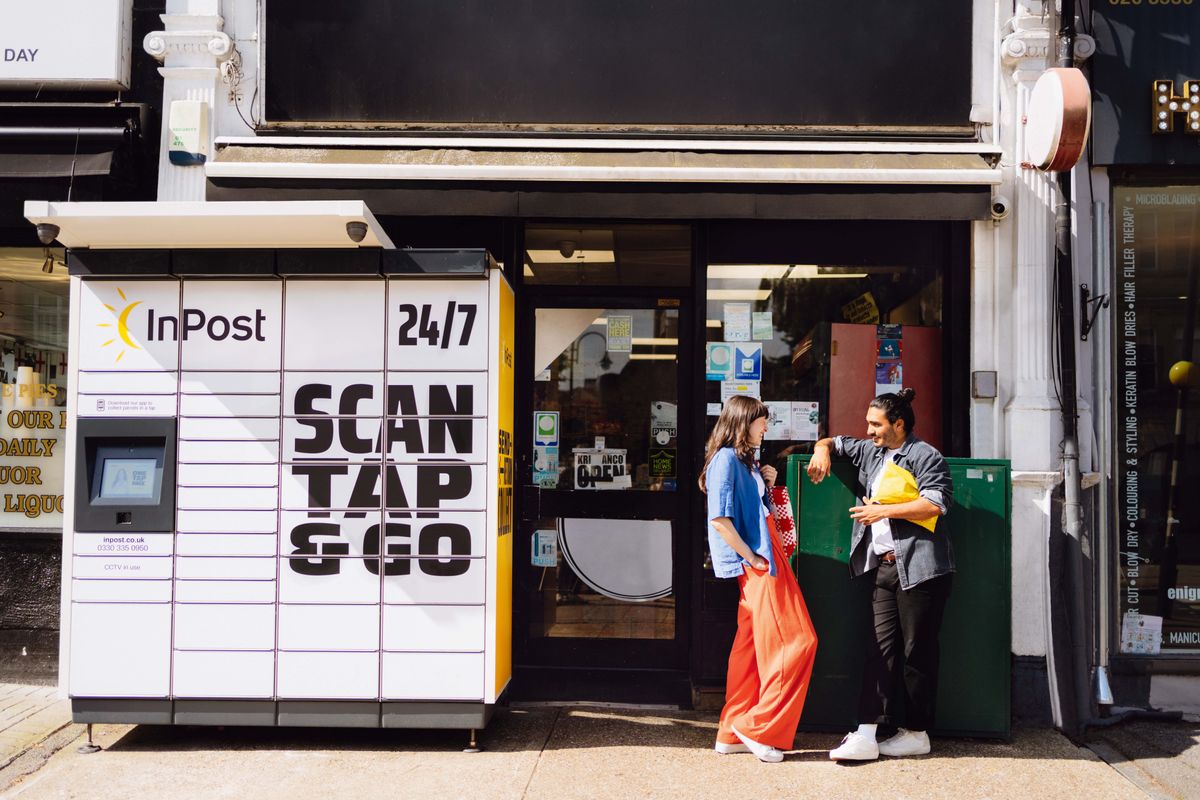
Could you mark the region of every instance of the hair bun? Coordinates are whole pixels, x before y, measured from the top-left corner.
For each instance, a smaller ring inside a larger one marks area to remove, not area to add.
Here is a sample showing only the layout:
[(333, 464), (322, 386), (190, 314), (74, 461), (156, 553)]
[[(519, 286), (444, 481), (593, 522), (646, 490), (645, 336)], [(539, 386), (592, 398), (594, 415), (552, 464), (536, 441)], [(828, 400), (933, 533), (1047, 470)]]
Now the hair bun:
[(915, 390), (911, 388), (903, 388), (896, 394), (900, 399), (906, 402), (911, 403), (915, 398)]

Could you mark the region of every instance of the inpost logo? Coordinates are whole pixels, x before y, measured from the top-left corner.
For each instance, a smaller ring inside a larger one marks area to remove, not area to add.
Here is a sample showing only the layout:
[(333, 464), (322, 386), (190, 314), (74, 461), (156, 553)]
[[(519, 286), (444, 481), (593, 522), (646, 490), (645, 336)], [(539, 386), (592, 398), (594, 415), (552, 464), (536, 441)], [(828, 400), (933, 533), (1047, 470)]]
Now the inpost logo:
[(118, 287), (117, 294), (125, 305), (119, 310), (113, 305), (103, 304), (116, 318), (116, 322), (97, 323), (97, 327), (108, 329), (116, 327), (116, 335), (101, 343), (102, 348), (116, 344), (120, 348), (114, 361), (119, 362), (129, 349), (142, 349), (133, 330), (144, 330), (144, 342), (178, 341), (182, 332), (182, 339), (186, 341), (194, 335), (205, 336), (214, 342), (229, 339), (236, 341), (267, 340), (262, 330), (267, 317), (261, 309), (255, 309), (253, 315), (224, 316), (219, 314), (211, 315), (203, 309), (187, 308), (182, 309), (182, 327), (179, 317), (156, 313), (153, 308), (145, 308), (144, 329), (133, 318), (134, 310), (143, 305), (141, 300), (132, 300)]
[[(130, 335), (129, 326), (129, 318), (135, 308), (140, 305), (142, 301), (130, 302), (122, 289), (118, 288), (117, 292), (122, 301), (127, 304), (118, 312), (115, 307), (106, 303), (104, 307), (116, 316), (116, 336), (101, 343), (101, 347), (110, 347), (120, 339), (121, 343), (120, 349), (115, 358), (115, 362), (120, 362), (126, 352), (126, 346), (136, 350), (141, 349)], [(97, 327), (106, 329), (114, 327), (114, 323), (98, 323)]]

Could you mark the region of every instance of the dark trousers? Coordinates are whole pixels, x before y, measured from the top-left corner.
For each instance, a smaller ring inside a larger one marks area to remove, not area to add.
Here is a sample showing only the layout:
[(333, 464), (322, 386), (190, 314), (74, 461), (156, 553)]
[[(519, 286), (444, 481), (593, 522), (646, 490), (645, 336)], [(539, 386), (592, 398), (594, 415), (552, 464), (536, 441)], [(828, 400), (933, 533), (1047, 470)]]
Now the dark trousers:
[[(868, 636), (867, 653), (859, 704), (859, 722), (866, 724), (895, 725), (918, 731), (928, 730), (933, 725), (940, 655), (939, 636), (944, 611), (951, 589), (953, 575), (949, 574), (925, 581), (907, 590), (901, 589), (895, 563), (881, 563), (877, 569), (866, 574), (862, 579), (873, 580), (873, 623)], [(897, 699), (902, 688), (905, 720), (896, 720)]]

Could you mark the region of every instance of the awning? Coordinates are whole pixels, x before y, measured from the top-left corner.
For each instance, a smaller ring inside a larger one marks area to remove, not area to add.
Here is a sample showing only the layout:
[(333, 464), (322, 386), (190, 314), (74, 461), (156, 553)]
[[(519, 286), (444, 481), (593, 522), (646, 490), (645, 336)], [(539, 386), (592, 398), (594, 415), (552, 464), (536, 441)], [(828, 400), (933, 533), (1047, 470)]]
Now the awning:
[(469, 215), (783, 218), (787, 217), (957, 219), (986, 218), (990, 188), (1001, 183), (998, 148), (971, 142), (853, 142), (568, 139), (296, 137), (257, 137), (218, 140), (215, 156), (205, 165), (209, 199), (281, 199), (305, 196), (332, 199), (353, 191), (380, 214)]
[(484, 146), (435, 147), (407, 143), (403, 146), (364, 145), (360, 139), (355, 146), (323, 146), (318, 143), (279, 144), (265, 138), (260, 144), (224, 143), (206, 167), (209, 178), (340, 180), (483, 181), (546, 182), (796, 184), (844, 184), (997, 185), (1002, 176), (985, 154), (945, 148), (939, 151), (781, 151), (750, 152), (721, 149), (703, 142), (676, 143), (674, 148), (616, 149), (609, 142), (608, 149), (571, 147), (569, 140), (554, 148), (542, 143), (539, 149), (498, 148), (493, 141)]
[(26, 201), (24, 209), (26, 218), (33, 224), (47, 223), (58, 226), (57, 241), (70, 248), (118, 249), (251, 248), (393, 248), (392, 242), (363, 201), (338, 201), (248, 202), (66, 202)]
[(0, 152), (0, 178), (17, 179), (99, 176), (107, 176), (112, 170), (113, 155), (111, 151), (83, 153), (24, 153)]

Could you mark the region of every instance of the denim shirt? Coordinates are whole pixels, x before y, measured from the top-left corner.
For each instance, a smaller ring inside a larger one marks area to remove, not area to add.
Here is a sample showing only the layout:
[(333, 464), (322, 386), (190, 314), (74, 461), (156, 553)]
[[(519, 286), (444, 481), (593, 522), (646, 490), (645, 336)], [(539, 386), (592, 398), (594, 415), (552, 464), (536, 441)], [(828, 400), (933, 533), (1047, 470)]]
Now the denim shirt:
[[(891, 519), (898, 576), (902, 589), (908, 589), (932, 578), (955, 571), (953, 549), (944, 525), (939, 524), (933, 533), (908, 520)], [(952, 480), (944, 458), (934, 447), (910, 435), (894, 458), (895, 463), (913, 474), (916, 479), (919, 495), (937, 506), (943, 514), (948, 513), (953, 501)], [(872, 486), (876, 475), (886, 465), (888, 451), (887, 447), (877, 447), (869, 440), (837, 435), (833, 440), (837, 453), (848, 457), (859, 470), (858, 480), (861, 489)], [(850, 568), (852, 576), (861, 575), (870, 568), (870, 537), (866, 535), (866, 526), (856, 520), (852, 530)]]
[(714, 572), (717, 578), (733, 578), (745, 573), (746, 563), (725, 541), (711, 524), (711, 520), (721, 517), (730, 518), (736, 531), (750, 548), (769, 562), (769, 575), (776, 575), (769, 532), (764, 514), (765, 498), (759, 495), (757, 483), (751, 470), (738, 459), (732, 447), (725, 447), (716, 453), (706, 469), (708, 539)]

